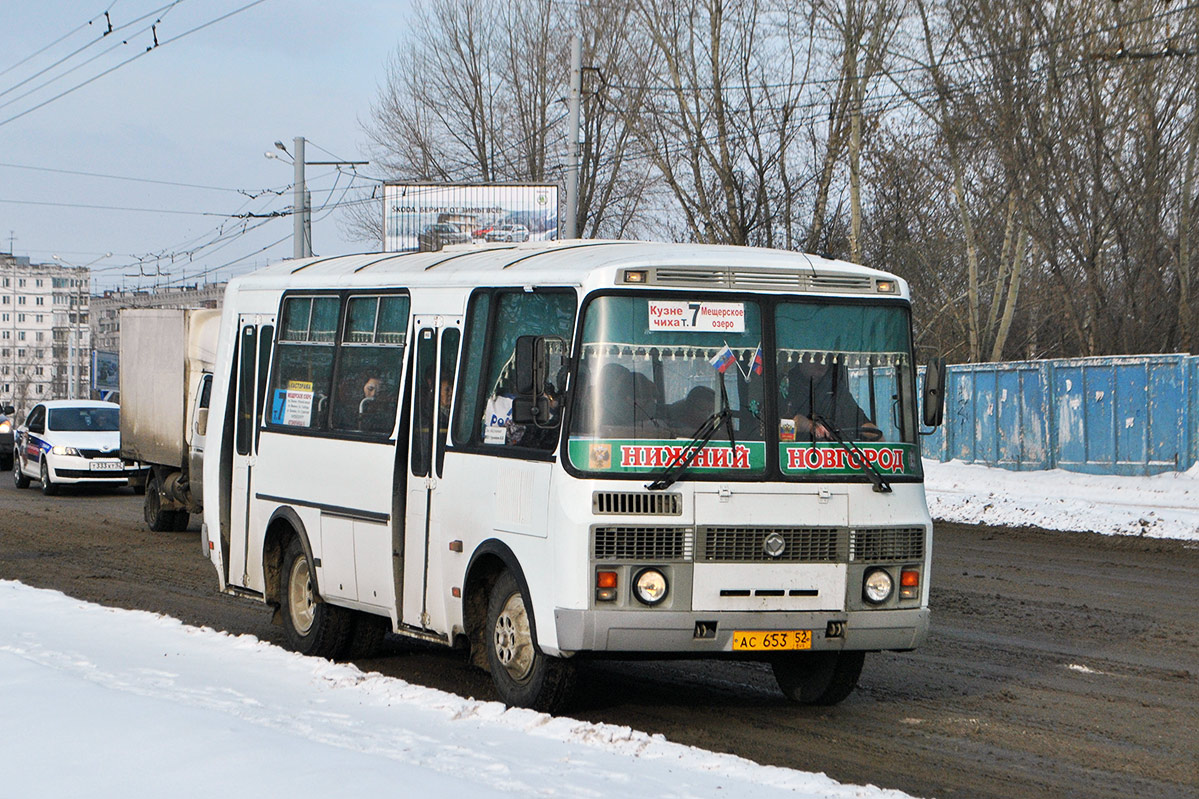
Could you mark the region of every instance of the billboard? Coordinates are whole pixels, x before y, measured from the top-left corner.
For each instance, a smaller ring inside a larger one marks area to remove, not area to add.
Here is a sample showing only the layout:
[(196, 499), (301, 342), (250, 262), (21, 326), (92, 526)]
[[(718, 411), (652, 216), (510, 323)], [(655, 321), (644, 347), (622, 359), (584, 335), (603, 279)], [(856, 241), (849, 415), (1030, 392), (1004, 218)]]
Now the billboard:
[(118, 353), (99, 351), (93, 351), (92, 356), (93, 361), (91, 371), (93, 392), (99, 393), (119, 391), (119, 357)]
[(455, 244), (538, 241), (556, 239), (558, 235), (558, 190), (555, 184), (489, 184), (457, 185), (410, 183), (389, 183), (384, 185), (384, 252), (433, 251)]

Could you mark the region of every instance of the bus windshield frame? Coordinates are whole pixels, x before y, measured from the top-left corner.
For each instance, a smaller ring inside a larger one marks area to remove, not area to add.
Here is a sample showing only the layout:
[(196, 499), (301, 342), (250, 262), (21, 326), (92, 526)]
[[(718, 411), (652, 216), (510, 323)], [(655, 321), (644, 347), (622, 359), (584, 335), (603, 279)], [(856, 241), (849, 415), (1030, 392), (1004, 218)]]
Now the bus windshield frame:
[[(909, 304), (905, 299), (665, 291), (612, 291), (589, 295), (580, 310), (570, 407), (564, 422), (562, 460), (569, 474), (585, 478), (655, 480), (688, 455), (687, 446), (707, 419), (726, 410), (728, 419), (695, 456), (682, 479), (686, 481), (786, 481), (867, 482), (870, 466), (894, 482), (922, 481)], [(801, 412), (808, 412), (820, 422), (807, 425)], [(824, 402), (821, 392), (836, 394)]]

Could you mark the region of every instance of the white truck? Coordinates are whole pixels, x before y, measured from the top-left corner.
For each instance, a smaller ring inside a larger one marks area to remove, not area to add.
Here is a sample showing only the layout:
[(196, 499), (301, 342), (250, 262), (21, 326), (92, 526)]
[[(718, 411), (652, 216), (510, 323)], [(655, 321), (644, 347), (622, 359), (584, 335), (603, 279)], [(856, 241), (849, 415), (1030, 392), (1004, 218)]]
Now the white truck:
[(221, 311), (205, 309), (123, 309), (120, 318), (121, 340), (120, 348), (121, 456), (149, 466), (144, 478), (145, 495), (144, 514), (147, 525), (155, 532), (186, 530), (192, 513), (201, 513), (204, 443)]

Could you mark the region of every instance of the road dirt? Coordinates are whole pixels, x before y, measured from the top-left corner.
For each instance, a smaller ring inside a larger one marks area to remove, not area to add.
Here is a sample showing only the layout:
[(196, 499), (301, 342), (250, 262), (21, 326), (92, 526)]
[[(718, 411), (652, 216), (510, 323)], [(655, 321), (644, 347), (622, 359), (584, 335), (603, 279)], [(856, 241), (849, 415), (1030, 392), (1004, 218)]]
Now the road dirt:
[[(1199, 543), (938, 523), (934, 540), (931, 636), (918, 652), (868, 655), (858, 691), (836, 708), (799, 708), (785, 704), (767, 667), (760, 664), (691, 661), (605, 662), (585, 666), (582, 696), (569, 716), (662, 734), (673, 741), (743, 756), (758, 762), (827, 774), (841, 781), (895, 788), (923, 797), (1156, 797), (1199, 797)], [(48, 499), (35, 488), (17, 491), (7, 473), (0, 475), (0, 577), (111, 606), (159, 612), (182, 621), (283, 644), (282, 628), (272, 625), (264, 605), (218, 594), (215, 572), (201, 554), (198, 516), (187, 533), (151, 533), (141, 520), (141, 499), (127, 490), (76, 490)], [(358, 667), (479, 699), (495, 699), (488, 677), (468, 665), (462, 654), (388, 637), (385, 656), (356, 662)]]

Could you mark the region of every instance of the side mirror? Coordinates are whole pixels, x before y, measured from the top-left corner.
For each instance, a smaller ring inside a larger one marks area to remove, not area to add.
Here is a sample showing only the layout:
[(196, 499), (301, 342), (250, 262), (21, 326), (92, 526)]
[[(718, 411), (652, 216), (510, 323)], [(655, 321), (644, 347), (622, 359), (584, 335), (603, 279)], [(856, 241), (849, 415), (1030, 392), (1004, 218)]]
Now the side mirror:
[(939, 357), (932, 357), (926, 367), (922, 398), (922, 422), (927, 427), (939, 427), (943, 421), (945, 402), (946, 368), (944, 359)]
[(534, 394), (537, 384), (539, 337), (527, 335), (517, 338), (515, 348), (515, 393), (522, 397)]
[(514, 422), (523, 424), (534, 423), (542, 427), (551, 427), (559, 423), (560, 402), (562, 389), (560, 375), (564, 375), (567, 356), (566, 342), (558, 337), (522, 336), (516, 340), (514, 386), (516, 397), (513, 403), (512, 417)]
[(15, 407), (9, 403), (4, 405), (0, 405), (0, 413), (7, 416), (11, 416), (15, 414)]

